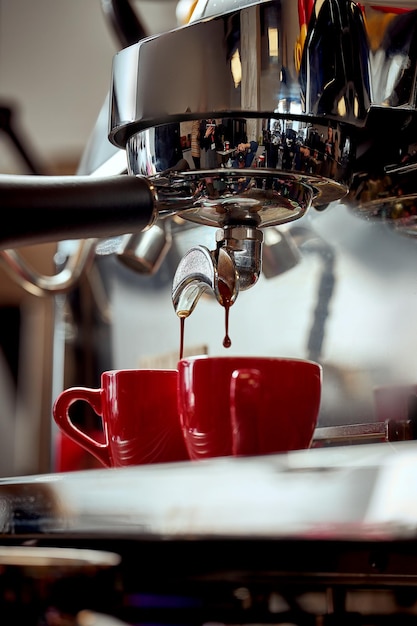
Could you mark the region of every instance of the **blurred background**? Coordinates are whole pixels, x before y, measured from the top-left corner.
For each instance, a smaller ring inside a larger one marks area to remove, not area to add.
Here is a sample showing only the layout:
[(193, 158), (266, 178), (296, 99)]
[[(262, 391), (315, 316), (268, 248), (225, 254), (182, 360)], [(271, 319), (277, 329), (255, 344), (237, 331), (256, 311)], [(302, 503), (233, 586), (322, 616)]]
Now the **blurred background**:
[[(104, 15), (101, 0), (0, 0), (0, 82), (1, 106), (12, 106), (16, 126), (27, 148), (43, 169), (51, 173), (74, 171), (109, 88), (112, 58), (120, 45)], [(134, 5), (138, 15), (149, 34), (160, 32), (177, 26), (177, 0), (137, 0)], [(0, 167), (3, 172), (22, 171), (22, 163), (4, 136), (0, 146)]]

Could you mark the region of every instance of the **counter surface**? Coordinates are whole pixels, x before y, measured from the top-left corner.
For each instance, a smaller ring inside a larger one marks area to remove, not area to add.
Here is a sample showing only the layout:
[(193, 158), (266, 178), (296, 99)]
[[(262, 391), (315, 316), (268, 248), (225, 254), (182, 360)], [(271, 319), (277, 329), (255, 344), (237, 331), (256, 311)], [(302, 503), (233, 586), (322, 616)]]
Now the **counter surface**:
[(208, 539), (275, 539), (374, 540), (381, 541), (411, 539), (417, 537), (417, 445), (414, 441), (320, 448), (262, 457), (219, 458), (206, 461), (165, 464), (10, 478), (0, 480), (0, 525), (2, 538), (19, 534), (65, 536), (123, 537), (185, 540)]

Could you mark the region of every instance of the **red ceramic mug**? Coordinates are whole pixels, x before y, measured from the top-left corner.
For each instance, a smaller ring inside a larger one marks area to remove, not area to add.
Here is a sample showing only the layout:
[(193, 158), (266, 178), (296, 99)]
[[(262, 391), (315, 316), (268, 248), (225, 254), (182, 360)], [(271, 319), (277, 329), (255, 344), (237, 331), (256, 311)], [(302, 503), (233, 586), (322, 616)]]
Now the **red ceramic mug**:
[[(75, 387), (66, 389), (59, 394), (53, 406), (53, 416), (60, 429), (73, 440), (93, 455), (106, 467), (118, 467), (154, 463), (180, 461), (189, 459), (185, 446), (180, 425), (177, 404), (177, 394), (178, 372), (174, 370), (126, 370), (108, 371), (101, 374), (101, 388)], [(93, 437), (71, 421), (70, 406), (78, 401), (87, 402), (102, 420), (103, 432), (103, 442)]]
[(308, 448), (311, 444), (318, 417), (321, 397), (322, 367), (317, 363), (300, 359), (260, 357), (216, 357), (200, 356), (182, 359), (178, 364), (179, 372), (179, 413), (185, 441), (190, 459), (194, 460), (220, 456), (241, 455), (260, 455)]

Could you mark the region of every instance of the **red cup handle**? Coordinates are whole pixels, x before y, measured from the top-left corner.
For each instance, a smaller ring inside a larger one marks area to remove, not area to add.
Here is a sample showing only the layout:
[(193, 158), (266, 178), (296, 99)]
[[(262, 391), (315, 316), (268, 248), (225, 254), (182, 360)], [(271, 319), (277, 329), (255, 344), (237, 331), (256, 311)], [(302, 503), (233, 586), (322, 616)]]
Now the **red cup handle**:
[(245, 455), (253, 455), (260, 454), (258, 434), (258, 409), (261, 396), (261, 374), (259, 370), (253, 369), (237, 369), (232, 374), (230, 384), (230, 410), (232, 441), (232, 453), (234, 456)]
[(107, 467), (111, 467), (111, 462), (107, 434), (105, 443), (97, 441), (84, 432), (72, 422), (69, 413), (71, 405), (78, 401), (86, 401), (98, 415), (102, 418), (102, 390), (79, 387), (74, 387), (62, 391), (57, 398), (53, 406), (53, 416), (55, 421), (61, 430), (69, 437), (98, 459), (101, 463)]

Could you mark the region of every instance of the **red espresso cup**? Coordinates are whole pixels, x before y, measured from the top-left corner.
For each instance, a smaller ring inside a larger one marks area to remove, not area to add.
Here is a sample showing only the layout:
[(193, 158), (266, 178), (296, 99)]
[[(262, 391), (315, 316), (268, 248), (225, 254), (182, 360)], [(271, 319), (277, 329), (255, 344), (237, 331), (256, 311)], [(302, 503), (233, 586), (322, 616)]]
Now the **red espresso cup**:
[(195, 460), (221, 456), (260, 455), (307, 448), (311, 445), (318, 417), (321, 399), (322, 369), (318, 363), (299, 359), (259, 357), (216, 357), (201, 356), (182, 359), (178, 364), (179, 374), (179, 413), (185, 441), (190, 459)]
[[(155, 463), (189, 460), (180, 425), (177, 404), (177, 394), (178, 374), (176, 370), (132, 370), (111, 370), (101, 374), (101, 388), (75, 387), (66, 389), (59, 394), (53, 406), (53, 417), (59, 428), (74, 441), (94, 456), (106, 467), (119, 467)], [(96, 439), (71, 421), (70, 408), (76, 401), (83, 401), (89, 404), (102, 421), (103, 433), (103, 440)]]

